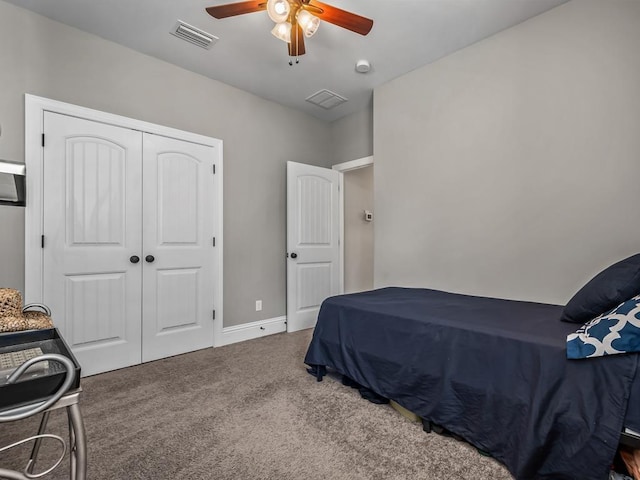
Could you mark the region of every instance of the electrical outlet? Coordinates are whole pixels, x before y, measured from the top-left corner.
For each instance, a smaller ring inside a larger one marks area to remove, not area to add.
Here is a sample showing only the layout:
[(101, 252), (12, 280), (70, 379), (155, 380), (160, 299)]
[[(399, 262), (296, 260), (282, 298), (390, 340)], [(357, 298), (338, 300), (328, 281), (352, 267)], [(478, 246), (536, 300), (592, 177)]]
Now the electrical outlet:
[(261, 311), (262, 309), (262, 300), (256, 300), (255, 307), (256, 311)]

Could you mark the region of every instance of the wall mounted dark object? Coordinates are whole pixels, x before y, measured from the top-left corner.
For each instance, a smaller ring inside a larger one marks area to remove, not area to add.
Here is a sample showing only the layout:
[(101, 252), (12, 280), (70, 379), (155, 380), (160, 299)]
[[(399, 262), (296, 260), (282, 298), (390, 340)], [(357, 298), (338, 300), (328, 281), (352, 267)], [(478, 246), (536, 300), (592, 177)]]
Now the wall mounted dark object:
[(0, 160), (0, 205), (26, 206), (26, 188), (25, 184), (26, 172), (26, 166), (20, 163)]

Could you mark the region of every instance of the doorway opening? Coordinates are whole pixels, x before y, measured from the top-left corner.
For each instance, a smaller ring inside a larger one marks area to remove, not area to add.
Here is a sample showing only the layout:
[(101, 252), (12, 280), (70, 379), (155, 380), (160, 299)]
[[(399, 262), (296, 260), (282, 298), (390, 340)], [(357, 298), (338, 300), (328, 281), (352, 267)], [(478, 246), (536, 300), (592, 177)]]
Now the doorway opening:
[(344, 288), (343, 293), (351, 293), (373, 289), (374, 283), (373, 259), (374, 255), (373, 204), (374, 200), (373, 187), (373, 176), (374, 170), (373, 157), (369, 156), (352, 161), (334, 165), (333, 169), (342, 172), (342, 183), (341, 187), (342, 197), (342, 268), (344, 279)]

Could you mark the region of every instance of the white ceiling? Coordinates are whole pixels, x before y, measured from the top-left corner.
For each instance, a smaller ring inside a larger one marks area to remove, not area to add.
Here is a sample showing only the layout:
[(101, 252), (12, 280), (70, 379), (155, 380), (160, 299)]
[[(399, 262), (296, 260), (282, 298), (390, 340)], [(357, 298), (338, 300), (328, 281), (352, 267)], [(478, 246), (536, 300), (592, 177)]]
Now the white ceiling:
[[(375, 20), (369, 36), (361, 36), (323, 21), (314, 37), (306, 39), (306, 53), (297, 65), (289, 66), (286, 44), (269, 34), (273, 24), (265, 11), (217, 20), (204, 12), (207, 6), (231, 3), (223, 0), (9, 0), (9, 2), (139, 51), (284, 105), (301, 110), (326, 121), (331, 121), (365, 108), (371, 100), (373, 88), (399, 76), (561, 4), (567, 0), (322, 0), (326, 3)], [(178, 19), (213, 34), (221, 39), (209, 50), (200, 48), (168, 34)], [(322, 89), (327, 89), (347, 98), (347, 102), (329, 110), (305, 102), (305, 98)], [(355, 62), (366, 58), (373, 66), (367, 75), (355, 72)]]

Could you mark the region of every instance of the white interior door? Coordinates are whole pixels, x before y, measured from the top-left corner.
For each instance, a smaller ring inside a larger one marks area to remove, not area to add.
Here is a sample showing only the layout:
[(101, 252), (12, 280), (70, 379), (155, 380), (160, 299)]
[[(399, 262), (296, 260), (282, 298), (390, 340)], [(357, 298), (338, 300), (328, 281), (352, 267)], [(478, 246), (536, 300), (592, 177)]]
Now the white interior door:
[(79, 360), (85, 375), (140, 363), (141, 326), (140, 322), (142, 262), (132, 263), (130, 259), (141, 255), (141, 184), (142, 134), (136, 131), (63, 115), (46, 112), (44, 116), (45, 147), (43, 165), (43, 302), (51, 308), (53, 320)]
[(292, 162), (287, 162), (287, 331), (291, 332), (315, 326), (320, 305), (325, 298), (342, 292), (342, 275), (340, 271), (339, 230), (339, 172), (330, 169)]
[(202, 145), (145, 133), (144, 140), (143, 263), (143, 333), (142, 360), (147, 361), (213, 346), (214, 286), (215, 256), (214, 251), (214, 161), (217, 157), (214, 147)]

